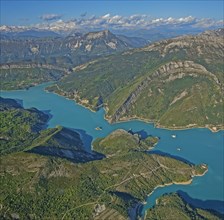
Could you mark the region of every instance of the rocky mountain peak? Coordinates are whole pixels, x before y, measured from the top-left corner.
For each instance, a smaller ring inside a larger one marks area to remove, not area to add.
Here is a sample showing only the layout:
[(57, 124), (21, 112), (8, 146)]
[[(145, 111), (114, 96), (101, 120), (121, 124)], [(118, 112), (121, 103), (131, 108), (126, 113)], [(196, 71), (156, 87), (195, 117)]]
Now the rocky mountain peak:
[(85, 35), (86, 39), (88, 40), (92, 40), (96, 39), (103, 38), (110, 36), (116, 37), (108, 30), (102, 30), (104, 31), (92, 32), (91, 32)]
[(224, 35), (224, 28), (220, 28), (216, 30), (209, 30), (202, 33), (201, 35), (211, 37), (215, 36), (216, 37), (223, 37)]

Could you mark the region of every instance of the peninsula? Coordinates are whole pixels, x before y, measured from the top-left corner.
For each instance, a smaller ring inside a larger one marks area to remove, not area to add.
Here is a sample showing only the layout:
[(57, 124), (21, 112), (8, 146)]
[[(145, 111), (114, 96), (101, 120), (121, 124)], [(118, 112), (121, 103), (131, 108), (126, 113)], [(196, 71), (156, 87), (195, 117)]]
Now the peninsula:
[[(156, 187), (174, 183), (190, 183), (194, 176), (202, 175), (208, 170), (207, 166), (190, 164), (165, 156), (147, 153), (160, 139), (151, 136), (143, 138), (137, 134), (131, 133), (124, 130), (116, 130), (104, 138), (96, 139), (93, 143), (94, 152), (90, 153), (86, 152), (79, 134), (66, 128), (61, 127), (44, 130), (43, 125), (47, 122), (48, 118), (44, 113), (40, 113), (37, 109), (24, 109), (13, 100), (1, 98), (1, 118), (5, 120), (1, 130), (2, 136), (0, 141), (2, 154), (1, 159), (1, 180), (4, 190), (1, 196), (1, 217), (9, 218), (15, 215), (21, 218), (28, 218), (32, 217), (43, 218), (69, 219), (73, 218), (86, 219), (84, 218), (104, 219), (109, 212), (112, 216), (127, 219), (139, 205), (143, 203), (147, 195), (151, 193)], [(29, 137), (26, 133), (27, 129), (33, 131)], [(14, 134), (18, 137), (15, 143)], [(27, 144), (21, 145), (20, 140)], [(135, 211), (136, 218), (139, 213)], [(14, 125), (10, 125), (13, 119)]]

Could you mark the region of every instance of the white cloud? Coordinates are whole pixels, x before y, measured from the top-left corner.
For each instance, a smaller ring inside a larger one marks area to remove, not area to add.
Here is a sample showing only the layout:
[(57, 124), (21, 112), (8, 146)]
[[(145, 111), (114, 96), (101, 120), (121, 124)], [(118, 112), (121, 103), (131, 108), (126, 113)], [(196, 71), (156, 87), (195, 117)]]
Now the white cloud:
[(49, 21), (56, 20), (62, 18), (62, 15), (56, 14), (44, 14), (40, 16), (41, 19), (45, 21)]
[(57, 14), (47, 14), (40, 16), (43, 20), (48, 22), (41, 23), (27, 27), (25, 28), (32, 28), (32, 27), (41, 29), (59, 31), (72, 31), (76, 29), (94, 30), (95, 29), (150, 29), (158, 27), (162, 27), (167, 26), (175, 28), (187, 27), (192, 28), (208, 28), (219, 27), (223, 26), (223, 20), (219, 20), (219, 21), (211, 19), (205, 18), (200, 19), (195, 17), (191, 16), (176, 18), (171, 17), (165, 18), (159, 17), (161, 18), (152, 18), (149, 16), (142, 14), (136, 14), (128, 16), (112, 15), (110, 13), (100, 16), (89, 16), (91, 17), (84, 16), (66, 21), (61, 19), (62, 16)]
[(196, 23), (192, 26), (196, 28), (200, 27), (204, 28), (215, 27), (223, 27), (224, 23), (224, 21), (222, 20), (215, 21), (215, 20), (207, 18), (205, 18), (201, 19), (200, 20), (198, 19)]
[(102, 16), (102, 19), (109, 19), (110, 18), (110, 14), (104, 14), (106, 15)]

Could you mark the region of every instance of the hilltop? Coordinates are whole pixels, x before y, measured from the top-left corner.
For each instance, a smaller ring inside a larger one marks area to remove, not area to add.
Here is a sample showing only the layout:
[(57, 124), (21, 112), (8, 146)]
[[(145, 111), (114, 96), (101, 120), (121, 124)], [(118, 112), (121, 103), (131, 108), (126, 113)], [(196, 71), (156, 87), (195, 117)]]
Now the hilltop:
[(112, 53), (124, 51), (133, 48), (137, 46), (141, 46), (146, 45), (147, 41), (141, 38), (121, 36), (116, 35), (111, 32), (107, 30), (102, 30), (104, 31), (91, 32), (83, 34), (84, 33), (79, 33), (71, 34), (67, 36), (63, 37), (56, 36), (52, 36), (32, 37), (34, 36), (29, 37), (29, 35), (21, 37), (16, 37), (4, 35), (1, 36), (1, 64), (12, 63), (22, 63), (26, 62), (43, 64), (54, 65), (67, 68), (76, 66), (86, 62), (93, 59), (107, 55)]
[(13, 99), (5, 99), (0, 97), (0, 114), (1, 124), (0, 131), (1, 135), (0, 140), (0, 151), (1, 155), (6, 155), (11, 153), (20, 152), (26, 152), (52, 156), (66, 158), (74, 162), (85, 162), (103, 158), (103, 155), (95, 152), (87, 152), (85, 148), (82, 140), (79, 133), (73, 130), (60, 126), (53, 128), (47, 128), (47, 123), (51, 116), (35, 108), (25, 109)]
[(52, 36), (45, 36), (45, 32), (41, 33), (37, 32), (42, 35), (38, 37), (33, 36), (36, 32), (19, 33), (23, 36), (6, 35), (2, 34), (0, 40), (1, 50), (0, 73), (1, 89), (8, 90), (22, 89), (31, 87), (44, 82), (53, 81), (58, 81), (64, 76), (73, 72), (73, 68), (84, 63), (107, 55), (124, 51), (133, 48), (142, 46), (147, 44), (147, 41), (141, 38), (116, 35), (107, 30), (103, 30), (105, 31), (91, 32), (85, 34), (79, 33), (72, 33), (66, 37)]
[(201, 208), (196, 208), (187, 203), (181, 196), (176, 193), (172, 193), (170, 194), (164, 195), (160, 197), (157, 201), (155, 206), (147, 211), (146, 217), (143, 219), (147, 220), (151, 220), (153, 219), (160, 220), (158, 219), (164, 220), (162, 219), (171, 220), (175, 219), (188, 220), (196, 219), (200, 220), (207, 219), (218, 220), (223, 218), (223, 215), (221, 215), (215, 212), (211, 212), (207, 210), (199, 209)]
[(214, 131), (223, 128), (222, 120), (223, 116), (223, 100), (222, 96), (224, 79), (223, 78), (223, 29), (219, 29), (215, 31), (208, 31), (198, 35), (190, 36), (183, 36), (157, 42), (145, 47), (126, 51), (122, 53), (108, 56), (85, 64), (75, 68), (73, 73), (65, 77), (57, 83), (57, 86), (53, 86), (48, 90), (58, 93), (76, 101), (94, 110), (102, 106), (106, 109), (106, 117), (110, 122), (114, 122), (136, 118), (152, 122), (161, 127), (176, 129), (191, 127), (208, 127)]
[(0, 214), (1, 218), (18, 218), (25, 219), (29, 218), (82, 219), (105, 219), (109, 214), (111, 218), (126, 219), (130, 216), (137, 218), (139, 208), (145, 199), (156, 187), (174, 183), (189, 184), (194, 176), (204, 175), (208, 168), (204, 165), (195, 165), (165, 156), (147, 152), (158, 142), (158, 138), (150, 136), (143, 138), (139, 135), (122, 130), (117, 130), (105, 137), (95, 140), (93, 144), (95, 151), (89, 152), (85, 150), (81, 136), (75, 131), (60, 126), (55, 128), (46, 129), (42, 127), (49, 118), (43, 113), (36, 109), (25, 109), (14, 100), (1, 98), (1, 108), (0, 115), (3, 120), (3, 125), (0, 130), (2, 135), (0, 142), (1, 146), (1, 182), (3, 190), (0, 197), (1, 207)]

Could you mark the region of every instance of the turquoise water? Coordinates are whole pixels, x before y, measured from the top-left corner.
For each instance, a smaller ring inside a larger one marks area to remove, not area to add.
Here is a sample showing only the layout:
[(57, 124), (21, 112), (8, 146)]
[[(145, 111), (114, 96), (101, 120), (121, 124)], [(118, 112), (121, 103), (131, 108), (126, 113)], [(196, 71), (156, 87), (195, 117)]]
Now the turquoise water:
[[(143, 212), (148, 208), (154, 206), (156, 198), (157, 198), (165, 193), (179, 191), (187, 193), (194, 202), (201, 206), (207, 207), (211, 207), (217, 210), (224, 212), (223, 202), (224, 198), (224, 145), (223, 141), (224, 131), (213, 133), (207, 129), (193, 129), (173, 131), (169, 130), (156, 128), (151, 124), (135, 120), (127, 122), (113, 124), (109, 124), (104, 118), (104, 110), (102, 109), (95, 113), (81, 106), (70, 100), (52, 93), (47, 93), (44, 89), (47, 84), (42, 84), (42, 85), (25, 90), (5, 92), (5, 91), (1, 92), (1, 97), (18, 99), (22, 100), (24, 108), (35, 107), (41, 110), (48, 111), (53, 116), (49, 122), (49, 127), (54, 127), (57, 125), (62, 125), (67, 127), (85, 131), (93, 139), (105, 136), (114, 130), (121, 128), (127, 130), (131, 129), (135, 132), (140, 131), (145, 132), (148, 134), (157, 136), (161, 138), (159, 144), (155, 147), (155, 151), (160, 151), (174, 156), (183, 158), (195, 164), (204, 163), (208, 164), (209, 170), (203, 177), (194, 178), (193, 183), (186, 186), (174, 185), (156, 189), (154, 193), (147, 199), (147, 203), (144, 208)], [(103, 129), (99, 131), (94, 129), (97, 127), (102, 127)], [(176, 139), (170, 136), (176, 134)], [(178, 147), (182, 150), (177, 150)], [(90, 146), (85, 147), (90, 148)]]

